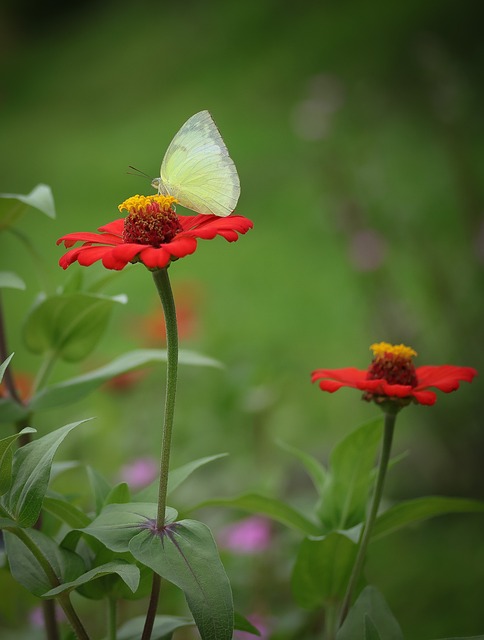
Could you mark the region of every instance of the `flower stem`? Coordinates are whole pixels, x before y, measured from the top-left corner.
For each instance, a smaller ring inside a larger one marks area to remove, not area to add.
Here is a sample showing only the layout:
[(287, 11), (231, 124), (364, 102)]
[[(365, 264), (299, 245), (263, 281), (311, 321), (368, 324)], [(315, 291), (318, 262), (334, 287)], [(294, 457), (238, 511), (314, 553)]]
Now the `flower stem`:
[(167, 345), (167, 376), (163, 427), (160, 466), (160, 477), (158, 497), (157, 530), (161, 530), (164, 526), (168, 477), (171, 446), (172, 431), (174, 416), (178, 361), (178, 337), (176, 313), (173, 295), (168, 275), (167, 269), (163, 268), (153, 272), (153, 276), (162, 304), (165, 318)]
[[(178, 336), (176, 312), (173, 295), (166, 267), (153, 272), (153, 278), (163, 307), (166, 329), (167, 351), (167, 376), (160, 462), (160, 474), (156, 528), (159, 532), (164, 527), (171, 443), (175, 404), (178, 362)], [(161, 577), (154, 572), (150, 600), (141, 640), (150, 640), (157, 609), (161, 584)]]
[(342, 625), (348, 613), (352, 601), (353, 593), (362, 571), (365, 559), (367, 549), (371, 536), (373, 526), (376, 518), (382, 495), (391, 449), (396, 418), (396, 413), (387, 412), (385, 416), (383, 439), (379, 463), (378, 473), (374, 492), (368, 515), (363, 527), (360, 535), (359, 546), (352, 572), (348, 584), (341, 611), (339, 627)]

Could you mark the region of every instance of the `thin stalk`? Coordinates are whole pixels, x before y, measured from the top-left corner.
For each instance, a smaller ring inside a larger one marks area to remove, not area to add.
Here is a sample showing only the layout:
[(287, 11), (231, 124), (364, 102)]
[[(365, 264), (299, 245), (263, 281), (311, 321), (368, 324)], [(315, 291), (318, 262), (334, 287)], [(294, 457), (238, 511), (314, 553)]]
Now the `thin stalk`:
[(358, 551), (350, 578), (348, 584), (341, 611), (339, 627), (342, 625), (348, 613), (351, 603), (355, 587), (360, 577), (364, 563), (367, 549), (371, 536), (372, 530), (377, 514), (381, 499), (390, 456), (396, 417), (396, 413), (385, 413), (385, 417), (383, 439), (376, 483), (368, 515), (360, 536)]
[(156, 615), (161, 587), (161, 577), (157, 573), (153, 573), (152, 586), (147, 614), (141, 640), (150, 640), (154, 624), (154, 620)]
[(55, 600), (42, 600), (42, 609), (45, 629), (46, 631), (47, 640), (60, 640), (60, 636), (56, 618), (55, 607)]
[[(0, 295), (0, 362), (4, 362), (10, 354), (8, 350), (6, 331), (1, 294)], [(15, 402), (22, 405), (22, 402), (17, 391), (14, 381), (11, 364), (5, 369), (3, 381), (9, 394)]]
[[(161, 531), (165, 523), (165, 515), (172, 432), (173, 428), (178, 366), (178, 334), (176, 312), (174, 300), (167, 269), (167, 268), (155, 270), (152, 275), (162, 304), (165, 319), (167, 348), (167, 375), (160, 461), (160, 475), (158, 497), (158, 506), (156, 524), (157, 531)], [(150, 600), (141, 640), (150, 640), (157, 609), (161, 584), (161, 577), (154, 572)]]
[(108, 640), (116, 640), (117, 632), (117, 600), (113, 597), (108, 597)]
[(324, 628), (324, 640), (335, 640), (335, 636), (337, 625), (337, 608), (334, 604), (330, 603), (325, 607)]
[(167, 268), (153, 272), (153, 277), (162, 303), (165, 320), (167, 345), (167, 375), (164, 416), (160, 462), (160, 477), (158, 497), (157, 530), (161, 530), (165, 522), (166, 499), (171, 445), (171, 441), (174, 416), (178, 362), (178, 335), (176, 313), (173, 295), (168, 275)]

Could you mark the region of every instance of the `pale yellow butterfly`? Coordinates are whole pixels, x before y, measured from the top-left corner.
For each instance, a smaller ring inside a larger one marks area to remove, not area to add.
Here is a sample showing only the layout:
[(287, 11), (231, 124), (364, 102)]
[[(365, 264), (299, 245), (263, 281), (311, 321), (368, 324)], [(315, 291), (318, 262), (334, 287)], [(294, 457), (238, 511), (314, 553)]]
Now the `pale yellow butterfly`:
[(236, 168), (218, 129), (209, 112), (205, 110), (192, 116), (181, 128), (170, 143), (161, 164), (160, 177), (152, 180), (152, 186), (157, 189), (159, 194), (174, 196), (182, 206), (201, 214), (213, 214), (219, 216), (226, 216), (232, 213), (237, 203), (240, 193), (240, 183)]

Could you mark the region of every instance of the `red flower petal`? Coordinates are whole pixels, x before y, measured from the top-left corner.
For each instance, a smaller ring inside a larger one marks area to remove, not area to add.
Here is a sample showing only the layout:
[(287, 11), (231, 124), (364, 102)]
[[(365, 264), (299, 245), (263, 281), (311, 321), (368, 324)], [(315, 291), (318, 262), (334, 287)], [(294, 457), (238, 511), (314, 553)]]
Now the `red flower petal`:
[(446, 393), (453, 391), (458, 389), (460, 381), (471, 382), (477, 373), (476, 370), (470, 367), (465, 367), (449, 365), (433, 366), (428, 365), (416, 368), (418, 383), (417, 389), (424, 389), (428, 387), (434, 387)]
[(312, 372), (312, 382), (323, 378), (327, 378), (341, 383), (342, 386), (358, 387), (356, 385), (366, 380), (367, 371), (355, 368), (349, 367), (350, 368), (330, 369), (319, 369)]
[(174, 238), (170, 243), (166, 245), (162, 245), (164, 249), (168, 250), (170, 254), (178, 258), (181, 258), (193, 253), (197, 247), (197, 240), (190, 236), (186, 236), (182, 233)]
[(139, 256), (140, 260), (150, 269), (163, 268), (167, 266), (170, 261), (171, 257), (170, 253), (163, 246), (158, 248), (148, 246), (142, 250)]

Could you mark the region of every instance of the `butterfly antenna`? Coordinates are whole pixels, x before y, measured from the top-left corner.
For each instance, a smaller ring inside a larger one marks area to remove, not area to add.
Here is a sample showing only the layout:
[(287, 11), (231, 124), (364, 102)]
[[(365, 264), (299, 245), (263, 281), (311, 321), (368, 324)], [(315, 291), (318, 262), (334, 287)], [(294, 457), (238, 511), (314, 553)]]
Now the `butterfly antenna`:
[(142, 171), (138, 169), (133, 166), (130, 165), (127, 167), (133, 171), (127, 171), (127, 174), (141, 176), (148, 178), (151, 182), (151, 177)]

